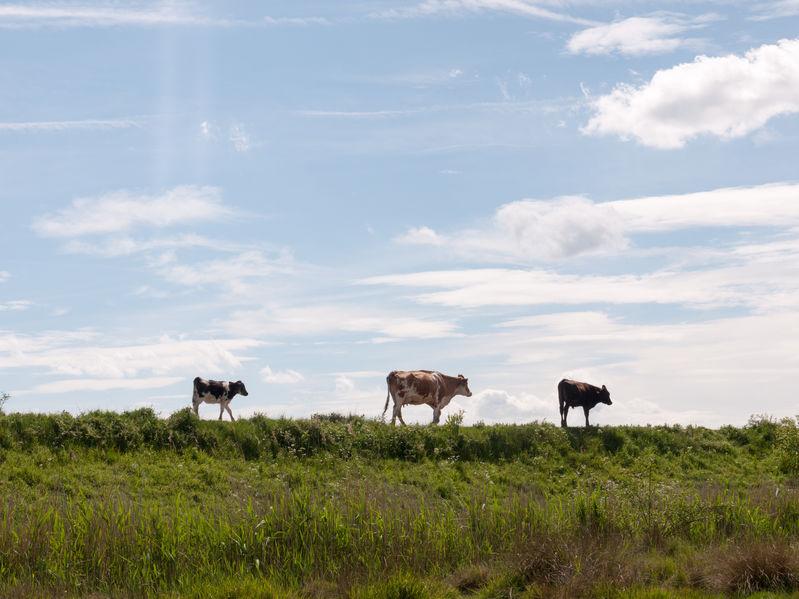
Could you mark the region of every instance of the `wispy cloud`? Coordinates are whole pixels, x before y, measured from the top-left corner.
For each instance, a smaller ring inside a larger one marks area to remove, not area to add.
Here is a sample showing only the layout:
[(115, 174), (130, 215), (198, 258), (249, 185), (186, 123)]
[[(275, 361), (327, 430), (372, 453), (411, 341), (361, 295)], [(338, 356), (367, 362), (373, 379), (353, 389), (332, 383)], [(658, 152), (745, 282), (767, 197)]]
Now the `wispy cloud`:
[(629, 247), (629, 235), (702, 227), (772, 227), (785, 228), (799, 225), (799, 183), (782, 183), (749, 187), (725, 188), (695, 193), (637, 198), (597, 203), (579, 195), (548, 200), (523, 200), (501, 205), (486, 225), (440, 233), (427, 226), (414, 227), (395, 239), (398, 243), (437, 247), (443, 253), (478, 262), (507, 262), (524, 263), (559, 260), (594, 252), (618, 252)]
[(181, 234), (168, 237), (148, 239), (138, 239), (127, 236), (113, 237), (97, 242), (78, 239), (71, 240), (64, 245), (64, 250), (68, 253), (89, 255), (110, 258), (133, 255), (138, 253), (185, 248), (205, 248), (220, 251), (238, 251), (237, 246), (228, 244), (194, 234)]
[(134, 119), (86, 119), (84, 120), (40, 121), (0, 122), (0, 132), (4, 131), (17, 132), (57, 132), (71, 130), (100, 130), (133, 128), (141, 126), (141, 121)]
[(0, 302), (0, 312), (8, 312), (12, 311), (16, 312), (20, 311), (24, 311), (28, 309), (32, 306), (32, 302), (25, 300), (12, 300), (14, 301)]
[(649, 82), (638, 87), (624, 84), (618, 85), (611, 93), (591, 100), (594, 114), (582, 130), (586, 135), (616, 135), (624, 139), (634, 139), (646, 146), (664, 149), (679, 148), (700, 135), (710, 135), (726, 139), (742, 137), (760, 128), (776, 116), (799, 112), (799, 39), (784, 39), (775, 44), (765, 45), (750, 50), (742, 56), (697, 57), (694, 61), (656, 72)]
[(220, 189), (211, 187), (189, 185), (173, 188), (159, 195), (140, 194), (128, 191), (119, 191), (97, 197), (75, 199), (70, 206), (57, 212), (44, 215), (34, 220), (33, 228), (36, 233), (44, 237), (75, 237), (100, 234), (121, 233), (137, 227), (162, 228), (190, 222), (206, 221), (230, 216), (231, 210), (222, 203)]
[(370, 335), (372, 341), (383, 341), (403, 339), (434, 339), (457, 335), (457, 325), (449, 321), (421, 318), (389, 312), (385, 310), (367, 309), (355, 305), (326, 304), (302, 306), (271, 306), (254, 310), (237, 310), (221, 324), (234, 336), (243, 331), (264, 338), (282, 338), (316, 336), (350, 333)]
[(408, 109), (406, 110), (384, 110), (362, 111), (324, 110), (297, 110), (294, 114), (307, 117), (336, 118), (350, 118), (354, 119), (373, 118), (389, 118), (406, 116), (423, 113), (426, 109)]
[(236, 124), (230, 127), (229, 139), (234, 149), (240, 153), (244, 153), (250, 150), (252, 146), (250, 137), (243, 124)]
[(767, 20), (779, 18), (793, 17), (799, 15), (799, 0), (776, 0), (776, 1), (757, 3), (752, 7), (756, 14), (751, 18), (754, 20)]
[(684, 47), (697, 47), (703, 42), (695, 38), (687, 38), (680, 35), (688, 31), (705, 26), (706, 19), (695, 20), (671, 15), (633, 17), (587, 28), (572, 35), (567, 44), (567, 49), (573, 54), (585, 54), (594, 55), (618, 53), (624, 55), (640, 55), (668, 53)]
[(297, 371), (289, 369), (282, 371), (274, 371), (271, 367), (267, 365), (260, 371), (261, 377), (264, 382), (272, 384), (289, 385), (300, 383), (305, 380), (305, 377)]
[(2, 283), (6, 281), (10, 278), (11, 274), (7, 271), (0, 271), (0, 283)]
[[(79, 392), (94, 392), (116, 390), (137, 390), (161, 388), (171, 386), (187, 380), (181, 377), (149, 377), (143, 378), (127, 379), (123, 378), (117, 379), (67, 379), (40, 384), (28, 389), (14, 391), (15, 395), (41, 394), (45, 395)], [(189, 397), (188, 391), (184, 397)]]
[(162, 3), (147, 5), (135, 8), (124, 8), (114, 4), (100, 3), (92, 5), (68, 4), (33, 3), (29, 4), (0, 4), (0, 27), (37, 27), (44, 26), (67, 27), (89, 27), (179, 25), (229, 25), (230, 21), (213, 19), (184, 9), (184, 5), (171, 3), (167, 4)]
[(210, 121), (206, 120), (201, 122), (199, 128), (200, 132), (200, 136), (204, 141), (211, 142), (223, 142), (231, 147), (238, 153), (246, 153), (259, 144), (253, 140), (251, 135), (243, 123), (235, 122), (226, 127)]
[(272, 257), (265, 255), (261, 250), (248, 250), (229, 257), (191, 264), (180, 264), (172, 254), (161, 255), (152, 266), (160, 277), (172, 284), (194, 287), (200, 287), (206, 285), (217, 286), (220, 281), (225, 281), (226, 293), (243, 293), (249, 290), (247, 282), (254, 279), (261, 279), (279, 274), (290, 274), (296, 271), (297, 266), (291, 253), (285, 250)]
[(414, 5), (387, 9), (372, 13), (372, 18), (387, 19), (402, 19), (435, 16), (458, 16), (466, 14), (474, 14), (489, 11), (500, 12), (534, 18), (585, 25), (596, 24), (593, 21), (554, 11), (544, 7), (541, 3), (530, 0), (427, 0)]
[(79, 27), (118, 27), (127, 26), (150, 27), (162, 26), (205, 27), (256, 27), (324, 25), (332, 23), (328, 18), (316, 16), (299, 17), (287, 16), (267, 16), (245, 19), (208, 15), (199, 10), (197, 6), (189, 3), (160, 2), (135, 4), (128, 7), (109, 2), (99, 2), (91, 4), (34, 2), (29, 4), (0, 4), (0, 28)]
[(178, 373), (187, 376), (193, 372), (203, 372), (216, 375), (238, 369), (249, 359), (243, 352), (258, 347), (263, 343), (250, 338), (216, 339), (176, 339), (168, 337), (136, 343), (118, 344), (96, 333), (80, 331), (68, 331), (29, 335), (0, 332), (0, 369), (23, 368), (35, 369), (46, 374), (99, 379), (122, 379), (145, 376), (164, 376)]

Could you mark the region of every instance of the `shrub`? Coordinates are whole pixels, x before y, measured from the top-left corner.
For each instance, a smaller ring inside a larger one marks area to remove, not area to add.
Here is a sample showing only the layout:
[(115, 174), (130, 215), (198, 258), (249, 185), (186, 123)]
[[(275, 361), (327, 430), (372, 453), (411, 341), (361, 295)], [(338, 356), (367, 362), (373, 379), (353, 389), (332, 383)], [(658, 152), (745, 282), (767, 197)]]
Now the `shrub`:
[(706, 572), (694, 577), (711, 589), (727, 593), (749, 594), (761, 591), (779, 592), (799, 590), (799, 560), (794, 549), (784, 541), (752, 541), (745, 544), (714, 551), (705, 557), (704, 565)]
[(784, 419), (776, 432), (776, 445), (778, 449), (778, 459), (780, 471), (791, 476), (799, 476), (799, 428), (794, 420), (788, 419)]

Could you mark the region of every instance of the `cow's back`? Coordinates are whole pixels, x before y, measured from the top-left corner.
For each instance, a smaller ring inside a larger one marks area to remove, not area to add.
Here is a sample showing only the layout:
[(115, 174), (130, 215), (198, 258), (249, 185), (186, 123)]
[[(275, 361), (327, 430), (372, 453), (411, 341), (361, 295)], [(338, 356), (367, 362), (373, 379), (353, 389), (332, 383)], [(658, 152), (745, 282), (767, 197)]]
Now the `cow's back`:
[(396, 386), (397, 395), (403, 404), (408, 404), (417, 405), (435, 402), (439, 394), (438, 392), (441, 382), (440, 383), (441, 374), (435, 371), (423, 370), (416, 370), (412, 371), (394, 371), (388, 376), (394, 380), (389, 382), (390, 385), (393, 382)]
[(595, 398), (600, 390), (596, 387), (587, 383), (566, 379), (562, 379), (558, 385), (559, 401), (571, 407), (582, 406), (588, 404), (596, 404)]

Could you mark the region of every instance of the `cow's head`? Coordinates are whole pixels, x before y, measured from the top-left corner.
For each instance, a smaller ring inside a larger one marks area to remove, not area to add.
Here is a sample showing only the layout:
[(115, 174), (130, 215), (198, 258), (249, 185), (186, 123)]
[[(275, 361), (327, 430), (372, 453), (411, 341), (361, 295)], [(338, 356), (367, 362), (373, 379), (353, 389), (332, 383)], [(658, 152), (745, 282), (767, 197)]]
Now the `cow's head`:
[(237, 393), (243, 396), (247, 396), (248, 393), (244, 384), (241, 380), (231, 383), (230, 388), (232, 392)]
[(471, 397), (472, 393), (468, 386), (468, 379), (461, 374), (459, 374), (458, 377), (460, 380), (456, 393), (467, 397)]
[(612, 403), (609, 392), (604, 384), (603, 384), (599, 394), (599, 400), (603, 403), (608, 405), (612, 405)]

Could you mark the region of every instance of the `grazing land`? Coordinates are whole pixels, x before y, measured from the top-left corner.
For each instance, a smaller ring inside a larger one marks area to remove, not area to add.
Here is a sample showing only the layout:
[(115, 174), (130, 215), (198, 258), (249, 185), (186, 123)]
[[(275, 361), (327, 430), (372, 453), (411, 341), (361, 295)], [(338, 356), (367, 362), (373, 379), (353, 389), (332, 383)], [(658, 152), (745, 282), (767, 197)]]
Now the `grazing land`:
[(395, 427), (358, 417), (322, 416), (304, 420), (253, 418), (231, 422), (199, 421), (186, 409), (163, 420), (147, 409), (121, 414), (96, 412), (79, 415), (0, 414), (0, 597), (350, 597), (357, 599), (591, 597), (647, 598), (799, 595), (799, 430), (794, 420), (755, 419), (742, 428), (638, 427), (559, 428), (548, 424), (462, 426), (456, 416), (441, 426)]

